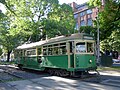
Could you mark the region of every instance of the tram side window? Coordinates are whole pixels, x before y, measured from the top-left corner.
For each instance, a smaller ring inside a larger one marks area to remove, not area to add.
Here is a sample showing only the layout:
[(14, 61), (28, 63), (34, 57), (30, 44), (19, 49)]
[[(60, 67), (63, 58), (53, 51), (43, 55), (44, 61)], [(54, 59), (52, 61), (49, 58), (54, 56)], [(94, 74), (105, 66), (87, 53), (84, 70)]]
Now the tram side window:
[(22, 55), (20, 51), (15, 51), (14, 54), (15, 58), (20, 57)]
[(93, 44), (94, 43), (91, 43), (87, 42), (87, 52), (93, 52), (94, 51)]
[(48, 55), (48, 46), (43, 46), (43, 55)]
[(66, 54), (66, 50), (67, 52), (66, 47), (67, 46), (63, 46), (61, 47), (62, 51), (62, 54)]
[(22, 56), (25, 56), (25, 50), (22, 51)]
[(47, 55), (47, 48), (44, 48), (43, 51), (43, 55)]
[(70, 53), (73, 53), (74, 51), (74, 46), (73, 42), (70, 42)]
[(58, 43), (60, 44), (56, 44), (45, 46), (43, 46), (43, 55), (61, 55), (66, 54), (66, 50), (67, 52), (66, 47), (66, 43)]
[(59, 51), (59, 55), (61, 55), (66, 54), (67, 50), (66, 49), (66, 43), (60, 43), (60, 46), (58, 50)]
[(27, 55), (31, 55), (31, 52), (29, 51), (27, 51)]
[(14, 57), (17, 58), (18, 54), (17, 55), (17, 51), (14, 51)]
[(38, 48), (38, 55), (41, 55), (42, 53), (42, 52), (41, 48)]
[(27, 52), (27, 56), (32, 55), (36, 55), (36, 50), (34, 49), (30, 50), (25, 51)]
[(62, 55), (62, 48), (59, 47), (58, 50), (58, 54), (61, 55)]
[(21, 50), (19, 51), (18, 51), (17, 55), (18, 53), (18, 57), (22, 57), (22, 50)]
[(48, 48), (48, 55), (52, 55), (52, 48)]
[(53, 55), (58, 55), (58, 47), (54, 47), (53, 50)]
[(86, 49), (85, 42), (80, 42), (76, 44), (76, 51), (77, 53), (82, 52), (86, 52)]

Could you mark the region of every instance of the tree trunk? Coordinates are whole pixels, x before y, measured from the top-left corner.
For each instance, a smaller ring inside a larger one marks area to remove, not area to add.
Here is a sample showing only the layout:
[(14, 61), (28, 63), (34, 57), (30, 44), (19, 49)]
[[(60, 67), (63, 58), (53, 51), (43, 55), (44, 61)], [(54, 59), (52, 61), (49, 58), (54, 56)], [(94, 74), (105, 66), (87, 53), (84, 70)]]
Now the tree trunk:
[(7, 52), (7, 61), (8, 63), (10, 59), (10, 55), (11, 51), (9, 49)]

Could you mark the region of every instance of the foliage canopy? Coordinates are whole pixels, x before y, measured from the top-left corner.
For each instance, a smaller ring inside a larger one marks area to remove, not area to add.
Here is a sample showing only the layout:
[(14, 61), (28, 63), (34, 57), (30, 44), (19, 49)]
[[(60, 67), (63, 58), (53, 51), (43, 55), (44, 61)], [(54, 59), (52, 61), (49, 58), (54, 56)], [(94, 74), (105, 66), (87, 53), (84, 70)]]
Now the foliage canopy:
[[(24, 43), (27, 42), (27, 43), (32, 42), (38, 41), (46, 38), (46, 36), (50, 37), (50, 38), (55, 36), (56, 35), (62, 35), (66, 34), (73, 33), (74, 25), (74, 19), (72, 9), (70, 6), (65, 4), (61, 5), (59, 4), (58, 0), (0, 0), (0, 3), (4, 4), (6, 7), (7, 11), (5, 14), (1, 13), (0, 14), (0, 44), (3, 45), (6, 50), (7, 50), (8, 54), (16, 47), (19, 45)], [(9, 58), (9, 55), (8, 56)]]

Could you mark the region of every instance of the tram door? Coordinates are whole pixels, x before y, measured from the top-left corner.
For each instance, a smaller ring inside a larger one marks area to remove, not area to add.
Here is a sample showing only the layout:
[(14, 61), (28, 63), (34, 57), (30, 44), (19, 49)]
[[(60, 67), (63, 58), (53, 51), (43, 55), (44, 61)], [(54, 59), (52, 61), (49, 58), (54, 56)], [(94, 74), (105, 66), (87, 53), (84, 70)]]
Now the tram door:
[(74, 66), (74, 42), (72, 41), (68, 43), (67, 42), (67, 46), (68, 58), (68, 68), (73, 68)]

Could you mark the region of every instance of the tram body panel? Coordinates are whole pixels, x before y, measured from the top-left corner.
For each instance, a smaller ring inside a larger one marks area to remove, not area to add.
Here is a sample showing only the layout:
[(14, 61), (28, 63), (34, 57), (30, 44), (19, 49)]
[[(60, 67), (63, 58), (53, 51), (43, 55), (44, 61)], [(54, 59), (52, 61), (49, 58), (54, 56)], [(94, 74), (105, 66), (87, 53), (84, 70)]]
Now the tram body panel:
[[(76, 66), (74, 66), (78, 69), (80, 70), (84, 70), (87, 69), (85, 70), (89, 69), (88, 70), (92, 69), (96, 69), (96, 67), (95, 56), (91, 54), (76, 54), (75, 56), (75, 60)], [(79, 69), (79, 68), (80, 68), (81, 69)]]
[(95, 49), (94, 51), (95, 46), (94, 43), (95, 43), (94, 39), (90, 36), (89, 38), (88, 34), (86, 37), (84, 34), (74, 34), (72, 35), (67, 37), (63, 36), (58, 37), (51, 39), (47, 41), (41, 41), (33, 43), (20, 46), (16, 49), (19, 52), (17, 56), (16, 55), (16, 60), (18, 65), (22, 65), (24, 69), (25, 68), (39, 70), (43, 70), (47, 68), (51, 69), (55, 69), (57, 70), (59, 69), (69, 71), (71, 72), (82, 71), (96, 70), (97, 66), (96, 66)]

